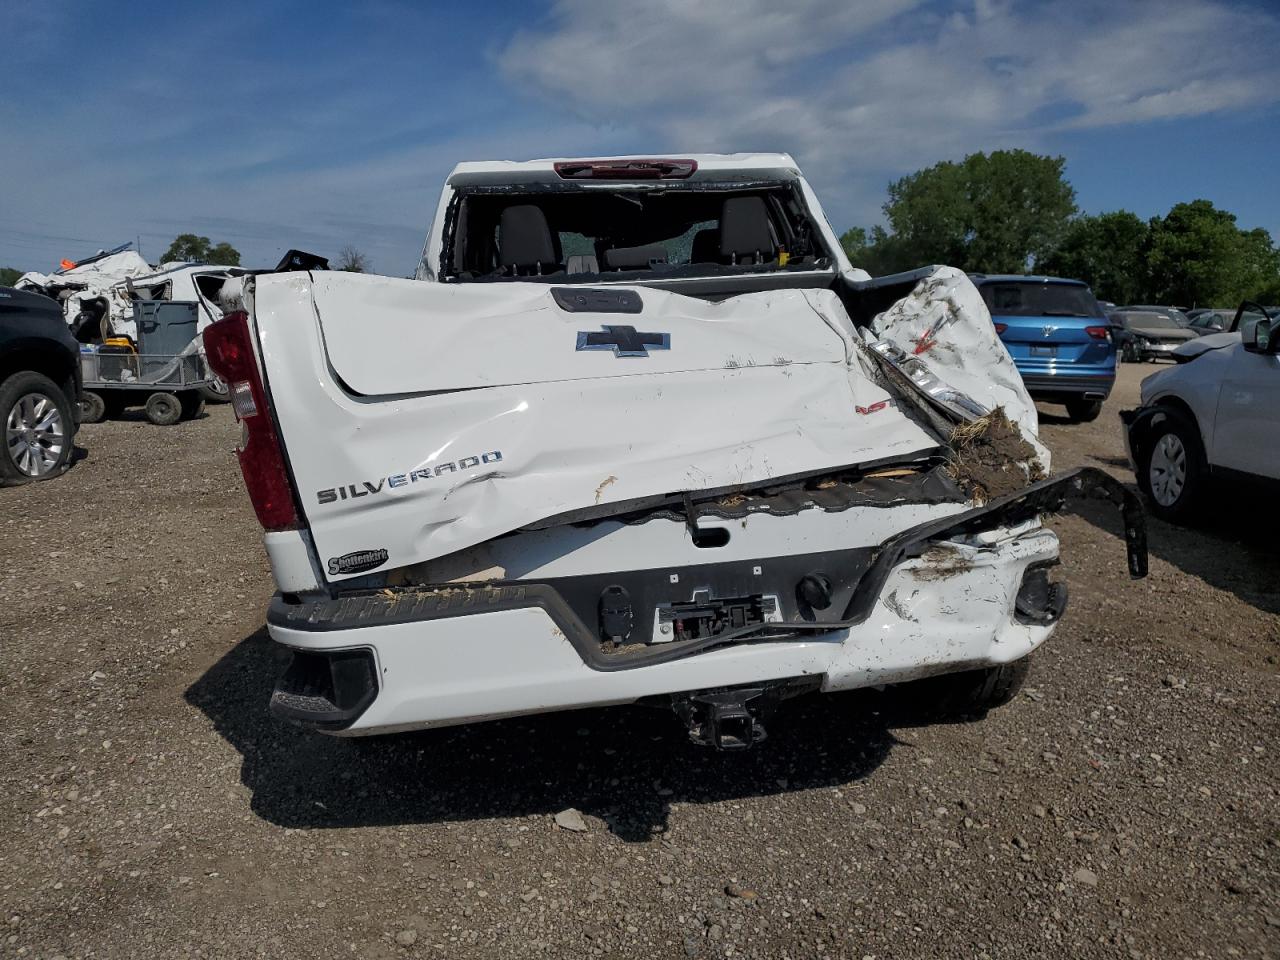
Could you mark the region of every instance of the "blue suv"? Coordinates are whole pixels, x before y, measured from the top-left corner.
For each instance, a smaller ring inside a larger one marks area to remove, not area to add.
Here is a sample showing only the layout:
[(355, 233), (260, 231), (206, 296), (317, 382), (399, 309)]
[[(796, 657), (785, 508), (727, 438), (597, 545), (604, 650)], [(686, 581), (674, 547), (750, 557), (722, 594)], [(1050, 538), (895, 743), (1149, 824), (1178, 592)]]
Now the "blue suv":
[(1114, 384), (1116, 373), (1116, 352), (1106, 317), (1088, 286), (1081, 281), (1039, 276), (1005, 275), (971, 275), (992, 316), (998, 334), (1003, 341), (1033, 398), (1065, 404), (1068, 416), (1076, 423), (1095, 420)]

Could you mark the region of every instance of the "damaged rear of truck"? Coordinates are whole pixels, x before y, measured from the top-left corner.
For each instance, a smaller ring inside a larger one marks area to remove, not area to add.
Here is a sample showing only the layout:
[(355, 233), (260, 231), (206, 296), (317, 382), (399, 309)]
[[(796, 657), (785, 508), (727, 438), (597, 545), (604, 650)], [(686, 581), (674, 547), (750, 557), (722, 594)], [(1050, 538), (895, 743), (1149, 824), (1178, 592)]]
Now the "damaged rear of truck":
[(760, 742), (771, 711), (787, 698), (950, 674), (970, 710), (996, 705), (1012, 695), (1030, 653), (1050, 636), (1066, 605), (1066, 586), (1053, 578), (1059, 540), (1040, 520), (1076, 494), (1100, 493), (1120, 506), (1131, 576), (1146, 573), (1141, 507), (1117, 482), (1093, 470), (1050, 476), (1049, 453), (1037, 439), (1035, 410), (976, 290), (963, 273), (943, 266), (876, 280), (849, 265), (808, 184), (785, 154), (461, 164), (448, 179), (416, 280), (297, 269), (247, 279), (244, 307), (205, 331), (209, 361), (228, 384), (243, 431), (240, 460), (279, 588), (267, 613), (270, 635), (293, 655), (270, 700), (275, 714), (317, 730), (355, 736), (564, 709), (641, 702), (672, 708), (695, 742), (728, 749)]

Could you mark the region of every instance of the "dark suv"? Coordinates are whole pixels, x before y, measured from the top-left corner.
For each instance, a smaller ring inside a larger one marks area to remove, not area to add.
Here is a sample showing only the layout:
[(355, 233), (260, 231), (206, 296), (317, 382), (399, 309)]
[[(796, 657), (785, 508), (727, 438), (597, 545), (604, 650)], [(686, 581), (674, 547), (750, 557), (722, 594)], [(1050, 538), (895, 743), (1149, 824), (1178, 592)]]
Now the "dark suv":
[(4, 428), (4, 447), (0, 455), (0, 486), (50, 478), (64, 472), (71, 458), (78, 421), (78, 406), (82, 390), (78, 344), (72, 336), (56, 301), (34, 293), (0, 286), (0, 419)]

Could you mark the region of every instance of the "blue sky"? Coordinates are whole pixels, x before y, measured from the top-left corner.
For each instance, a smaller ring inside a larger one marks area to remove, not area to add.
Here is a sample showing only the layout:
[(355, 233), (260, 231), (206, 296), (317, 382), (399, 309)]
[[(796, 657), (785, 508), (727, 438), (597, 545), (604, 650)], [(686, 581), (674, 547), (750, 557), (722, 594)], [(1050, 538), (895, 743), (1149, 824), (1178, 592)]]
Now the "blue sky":
[(603, 0), (478, 4), (284, 2), (154, 5), (130, 19), (123, 6), (5, 0), (6, 56), (0, 63), (0, 264), (39, 270), (141, 236), (142, 252), (154, 261), (178, 232), (194, 231), (236, 245), (248, 266), (270, 266), (291, 245), (331, 256), (348, 243), (365, 251), (381, 273), (411, 273), (445, 175), (457, 160), (744, 150), (790, 151), (813, 180), (836, 228), (878, 222), (888, 180), (937, 161), (1007, 146), (1063, 155), (1084, 212), (1126, 207), (1146, 217), (1201, 196), (1280, 236), (1280, 0), (1062, 0), (1058, 2), (894, 0), (662, 0), (614, 5)]

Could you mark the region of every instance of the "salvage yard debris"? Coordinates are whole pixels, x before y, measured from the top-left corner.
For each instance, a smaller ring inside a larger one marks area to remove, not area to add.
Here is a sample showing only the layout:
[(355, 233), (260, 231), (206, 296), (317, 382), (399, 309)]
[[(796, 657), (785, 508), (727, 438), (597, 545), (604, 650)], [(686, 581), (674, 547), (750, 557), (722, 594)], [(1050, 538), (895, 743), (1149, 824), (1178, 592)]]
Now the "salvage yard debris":
[(977, 503), (984, 503), (1017, 491), (1046, 477), (1038, 455), (1015, 424), (1007, 416), (1001, 406), (987, 415), (956, 426), (949, 437), (951, 451), (946, 472), (963, 487)]

